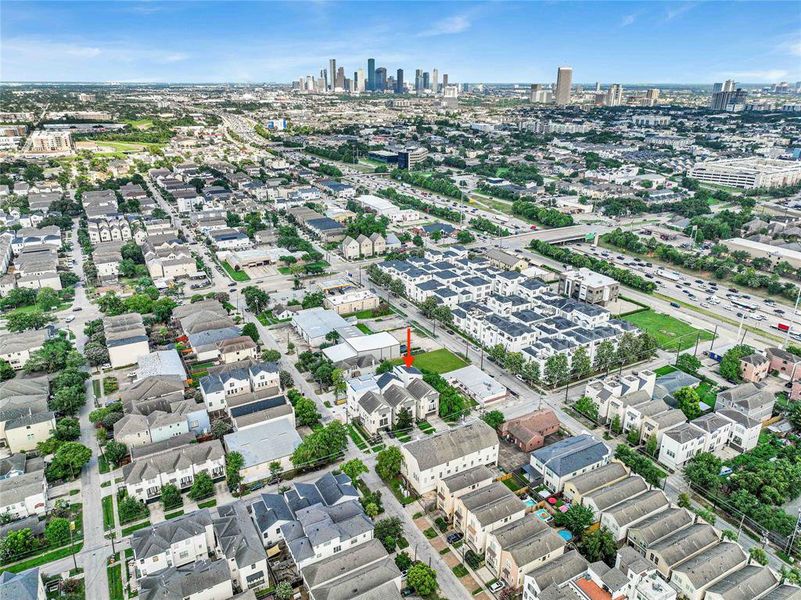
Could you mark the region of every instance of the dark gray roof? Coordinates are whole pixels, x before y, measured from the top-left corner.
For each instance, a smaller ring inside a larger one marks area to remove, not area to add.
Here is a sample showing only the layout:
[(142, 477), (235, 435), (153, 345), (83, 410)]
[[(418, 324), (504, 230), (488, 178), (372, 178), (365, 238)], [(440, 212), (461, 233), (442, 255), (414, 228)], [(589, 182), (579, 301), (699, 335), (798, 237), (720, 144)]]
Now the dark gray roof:
[(172, 544), (195, 536), (205, 531), (206, 527), (213, 523), (208, 509), (202, 509), (172, 520), (166, 521), (134, 532), (131, 537), (131, 547), (134, 551), (135, 558), (139, 560), (160, 554), (169, 548)]
[(213, 561), (204, 560), (178, 567), (172, 567), (164, 570), (154, 575), (145, 577), (139, 580), (140, 592), (139, 597), (145, 600), (183, 600), (202, 591), (211, 589), (222, 582), (231, 579), (230, 569), (227, 560), (222, 559)]
[(266, 553), (243, 502), (241, 500), (218, 508), (219, 518), (213, 520), (213, 525), (216, 537), (224, 555), (229, 559), (234, 558), (239, 568), (252, 565), (261, 560), (266, 560)]
[(602, 442), (587, 434), (580, 435), (565, 439), (537, 450), (530, 454), (559, 476), (570, 474), (590, 465), (598, 463), (611, 453), (610, 449)]

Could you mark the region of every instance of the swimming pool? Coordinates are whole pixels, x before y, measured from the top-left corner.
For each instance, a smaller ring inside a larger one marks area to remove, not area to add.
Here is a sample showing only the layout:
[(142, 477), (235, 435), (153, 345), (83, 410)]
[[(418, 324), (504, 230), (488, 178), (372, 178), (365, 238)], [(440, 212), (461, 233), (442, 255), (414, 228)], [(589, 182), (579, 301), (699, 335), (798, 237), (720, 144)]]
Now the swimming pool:
[(525, 505), (528, 507), (532, 507), (536, 505), (536, 501), (535, 501), (532, 499), (528, 499), (526, 500), (525, 501)]
[(547, 510), (543, 508), (533, 512), (536, 517), (545, 522), (549, 522), (553, 518)]
[(567, 530), (563, 529), (557, 532), (559, 536), (561, 536), (565, 541), (569, 541), (571, 540), (573, 536), (571, 532)]

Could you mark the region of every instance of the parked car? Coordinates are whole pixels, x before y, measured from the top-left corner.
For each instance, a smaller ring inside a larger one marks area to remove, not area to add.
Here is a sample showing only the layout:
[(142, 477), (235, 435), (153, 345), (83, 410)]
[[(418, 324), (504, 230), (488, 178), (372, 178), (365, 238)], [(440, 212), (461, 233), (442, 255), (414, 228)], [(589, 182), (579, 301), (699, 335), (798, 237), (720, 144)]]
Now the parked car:
[(491, 584), (488, 589), (492, 592), (494, 593), (498, 592), (504, 588), (505, 586), (503, 582), (499, 580), (498, 580)]
[(453, 532), (449, 534), (448, 534), (446, 538), (446, 539), (449, 544), (453, 544), (458, 542), (459, 541), (463, 538), (463, 534), (459, 532)]
[(675, 302), (670, 302), (670, 306), (674, 307), (675, 308), (681, 308), (680, 304), (679, 304)]

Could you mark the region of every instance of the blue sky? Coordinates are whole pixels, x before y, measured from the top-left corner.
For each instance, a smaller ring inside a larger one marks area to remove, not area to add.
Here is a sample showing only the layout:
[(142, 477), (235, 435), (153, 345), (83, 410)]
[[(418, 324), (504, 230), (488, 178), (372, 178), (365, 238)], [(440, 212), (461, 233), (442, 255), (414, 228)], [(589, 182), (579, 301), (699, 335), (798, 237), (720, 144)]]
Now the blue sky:
[(797, 2), (552, 2), (338, 2), (334, 1), (282, 2), (167, 2), (151, 1), (45, 2), (0, 0), (0, 80), (9, 81), (244, 82), (289, 81), (302, 75), (318, 73), (334, 57), (350, 76), (372, 56), (392, 74), (399, 66), (407, 71), (437, 69), (457, 82), (553, 82), (558, 65), (574, 67), (574, 82), (669, 83), (708, 83), (730, 78), (746, 83), (801, 80), (801, 11)]

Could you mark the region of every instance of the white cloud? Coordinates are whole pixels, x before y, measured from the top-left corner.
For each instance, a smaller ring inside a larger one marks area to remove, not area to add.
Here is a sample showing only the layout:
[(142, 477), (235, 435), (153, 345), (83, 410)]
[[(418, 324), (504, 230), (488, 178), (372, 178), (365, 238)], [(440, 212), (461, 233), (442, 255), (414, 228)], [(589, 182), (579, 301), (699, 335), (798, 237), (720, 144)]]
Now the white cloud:
[(620, 27), (626, 27), (631, 25), (635, 22), (637, 18), (637, 14), (630, 14), (625, 16), (624, 16), (620, 24)]
[(688, 2), (668, 9), (665, 16), (665, 21), (671, 21), (679, 17), (689, 11), (693, 9), (696, 5), (695, 3)]
[(444, 19), (438, 22), (431, 28), (420, 33), (420, 37), (455, 34), (467, 31), (472, 25), (471, 20), (465, 15), (456, 15)]
[(797, 57), (801, 57), (801, 39), (795, 39), (786, 41), (780, 44), (777, 49), (779, 52), (788, 54)]

